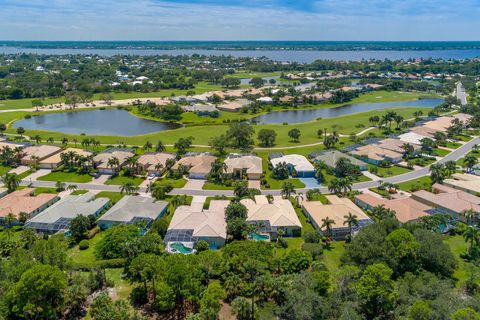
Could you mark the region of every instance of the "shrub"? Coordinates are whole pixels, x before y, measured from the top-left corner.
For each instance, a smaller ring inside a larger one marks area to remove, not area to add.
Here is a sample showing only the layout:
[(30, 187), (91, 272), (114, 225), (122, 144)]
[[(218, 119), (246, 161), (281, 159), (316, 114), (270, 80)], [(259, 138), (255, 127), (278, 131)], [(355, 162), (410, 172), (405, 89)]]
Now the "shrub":
[(136, 306), (140, 306), (146, 304), (148, 301), (148, 294), (146, 289), (142, 286), (138, 286), (134, 288), (133, 288), (131, 293), (130, 296), (130, 300), (132, 304)]
[(283, 238), (278, 238), (277, 242), (280, 247), (283, 248), (288, 248), (288, 242), (282, 237)]
[(198, 252), (207, 251), (209, 248), (209, 244), (204, 240), (200, 240), (196, 243), (195, 248), (197, 251)]
[(306, 231), (303, 236), (305, 243), (319, 243), (320, 239), (320, 235), (317, 232), (313, 231)]
[(323, 253), (323, 245), (319, 243), (303, 243), (301, 249), (304, 251), (310, 253), (313, 259), (315, 260), (319, 258)]
[(79, 245), (79, 249), (81, 250), (85, 250), (89, 248), (89, 241), (87, 240), (83, 240), (81, 241), (80, 241)]

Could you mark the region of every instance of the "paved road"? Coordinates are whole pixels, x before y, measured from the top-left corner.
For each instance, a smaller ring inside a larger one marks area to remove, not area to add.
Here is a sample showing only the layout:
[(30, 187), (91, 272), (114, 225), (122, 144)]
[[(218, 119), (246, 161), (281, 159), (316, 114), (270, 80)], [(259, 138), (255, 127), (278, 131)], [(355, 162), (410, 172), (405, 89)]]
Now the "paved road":
[[(476, 137), (450, 153), (436, 163), (443, 163), (449, 161), (455, 161), (461, 158), (472, 149), (475, 144), (480, 144), (480, 137)], [(175, 189), (170, 194), (175, 195), (186, 194), (194, 196), (212, 196), (221, 195), (232, 196), (233, 192), (230, 190), (205, 190), (183, 189)], [(429, 174), (429, 167), (425, 167), (418, 170), (413, 171), (400, 175), (383, 179), (384, 182), (389, 182), (395, 184), (416, 179)], [(103, 185), (88, 183), (70, 183), (77, 186), (78, 189), (119, 192), (120, 190), (120, 186), (110, 185)], [(23, 180), (21, 185), (25, 186), (30, 184), (34, 187), (55, 187), (55, 182), (47, 181), (35, 181)], [(369, 181), (352, 185), (354, 190), (377, 187), (380, 183), (377, 181)], [(280, 195), (280, 190), (262, 190), (262, 194)], [(319, 187), (320, 191), (324, 193), (328, 192), (328, 187)], [(303, 188), (298, 190), (296, 191), (304, 193), (309, 189)], [(147, 188), (140, 188), (139, 192), (145, 193)]]
[(462, 83), (460, 82), (457, 83), (456, 92), (456, 96), (460, 101), (462, 106), (467, 105), (467, 95), (465, 91), (465, 89)]

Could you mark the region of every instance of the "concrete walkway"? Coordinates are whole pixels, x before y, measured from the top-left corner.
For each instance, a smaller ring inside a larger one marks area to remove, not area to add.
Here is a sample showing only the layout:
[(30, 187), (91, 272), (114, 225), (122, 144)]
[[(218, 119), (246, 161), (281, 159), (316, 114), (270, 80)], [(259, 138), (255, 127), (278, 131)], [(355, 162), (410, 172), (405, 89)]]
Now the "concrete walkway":
[(50, 169), (39, 169), (28, 176), (23, 180), (36, 181), (37, 181), (38, 178), (42, 176), (44, 176), (52, 172), (51, 171)]
[(203, 187), (206, 182), (206, 180), (198, 179), (189, 179), (185, 185), (182, 189), (189, 190), (202, 190)]
[(377, 176), (374, 174), (368, 171), (362, 171), (362, 174), (366, 177), (374, 181), (378, 181), (382, 180), (382, 178)]
[(9, 172), (10, 173), (14, 173), (18, 175), (22, 174), (26, 172), (30, 169), (28, 166), (19, 166), (19, 167), (11, 169)]

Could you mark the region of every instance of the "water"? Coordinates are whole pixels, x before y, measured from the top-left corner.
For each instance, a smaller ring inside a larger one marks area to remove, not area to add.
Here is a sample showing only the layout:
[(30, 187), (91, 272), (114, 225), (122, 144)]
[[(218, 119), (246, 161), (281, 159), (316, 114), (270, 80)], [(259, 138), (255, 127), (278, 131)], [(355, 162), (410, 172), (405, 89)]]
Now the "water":
[(402, 102), (365, 103), (347, 105), (334, 108), (311, 109), (303, 110), (290, 110), (279, 112), (272, 112), (255, 117), (251, 121), (260, 124), (281, 124), (286, 122), (290, 124), (302, 123), (314, 120), (318, 118), (335, 118), (341, 116), (368, 111), (402, 107), (432, 108), (443, 103), (443, 99), (421, 99), (417, 100)]
[(132, 136), (146, 134), (166, 130), (176, 129), (182, 126), (175, 123), (160, 122), (149, 120), (139, 118), (130, 114), (125, 110), (112, 109), (102, 110), (96, 110), (56, 113), (36, 116), (29, 119), (20, 120), (14, 123), (14, 128), (23, 127), (26, 129), (61, 132), (69, 134), (79, 134), (83, 133), (91, 135)]
[(196, 49), (174, 49), (170, 50), (156, 49), (137, 49), (133, 48), (117, 49), (63, 49), (59, 48), (51, 49), (4, 47), (0, 47), (0, 54), (36, 53), (37, 54), (58, 55), (79, 54), (90, 55), (94, 54), (102, 56), (127, 55), (138, 55), (142, 56), (155, 55), (168, 55), (172, 56), (181, 55), (191, 55), (196, 54), (210, 56), (257, 57), (266, 57), (272, 60), (286, 62), (310, 63), (316, 60), (353, 61), (357, 61), (373, 59), (383, 60), (388, 59), (392, 60), (429, 58), (440, 59), (466, 59), (480, 57), (480, 49), (461, 49), (439, 50), (349, 50), (342, 51), (314, 50), (218, 50)]
[(269, 241), (270, 239), (271, 238), (267, 235), (265, 235), (259, 234), (254, 232), (249, 235), (250, 239), (257, 241)]
[(184, 244), (180, 243), (175, 243), (177, 242), (170, 244), (170, 247), (176, 252), (184, 254), (189, 254), (193, 252), (193, 250), (192, 249), (187, 247)]

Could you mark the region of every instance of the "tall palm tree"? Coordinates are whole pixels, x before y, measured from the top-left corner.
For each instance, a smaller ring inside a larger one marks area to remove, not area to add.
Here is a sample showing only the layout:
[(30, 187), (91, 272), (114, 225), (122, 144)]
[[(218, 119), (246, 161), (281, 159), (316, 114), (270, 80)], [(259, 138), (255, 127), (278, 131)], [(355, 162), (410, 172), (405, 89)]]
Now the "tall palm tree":
[(17, 174), (13, 173), (6, 173), (2, 176), (2, 180), (9, 193), (10, 193), (16, 190), (18, 187), (21, 181), (21, 180)]
[(290, 198), (291, 194), (294, 193), (295, 193), (294, 185), (289, 181), (287, 181), (282, 184), (281, 195), (285, 198), (287, 199)]
[(119, 159), (115, 157), (112, 157), (108, 159), (107, 163), (107, 167), (109, 167), (113, 169), (114, 171), (118, 172), (119, 170), (118, 171), (120, 164)]
[(467, 172), (471, 172), (473, 171), (473, 167), (478, 164), (478, 158), (473, 154), (467, 154), (464, 159), (463, 162), (467, 169)]
[(137, 192), (139, 188), (132, 183), (134, 182), (128, 181), (123, 183), (122, 184), (120, 190), (121, 194), (125, 194), (130, 195)]
[(468, 210), (464, 210), (462, 213), (466, 220), (466, 223), (469, 225), (473, 225), (475, 224), (476, 216), (476, 212), (472, 209), (466, 209)]
[(163, 141), (158, 141), (156, 147), (156, 151), (158, 152), (162, 152), (166, 150), (166, 149), (163, 143), (161, 142)]
[(77, 190), (78, 188), (78, 186), (73, 184), (69, 184), (71, 185), (68, 185), (66, 189), (69, 191), (73, 192)]
[(151, 142), (150, 141), (146, 141), (143, 147), (143, 150), (149, 150), (153, 147)]
[(463, 236), (465, 240), (465, 241), (470, 243), (470, 253), (475, 245), (477, 245), (478, 246), (480, 242), (480, 232), (478, 228), (471, 226), (470, 226), (464, 231)]
[(331, 219), (327, 216), (327, 217), (321, 220), (322, 222), (321, 228), (324, 229), (322, 228), (326, 229), (326, 233), (330, 236), (332, 235), (332, 227), (335, 222), (335, 221)]
[(343, 224), (348, 226), (349, 230), (350, 237), (352, 236), (353, 226), (354, 226), (358, 227), (359, 225), (358, 217), (350, 212), (347, 213), (349, 214), (344, 216), (345, 220)]

